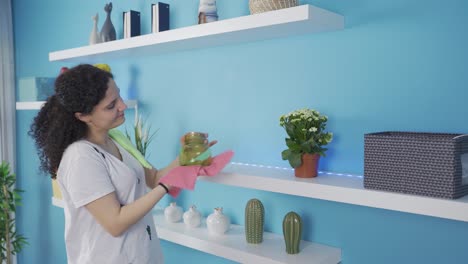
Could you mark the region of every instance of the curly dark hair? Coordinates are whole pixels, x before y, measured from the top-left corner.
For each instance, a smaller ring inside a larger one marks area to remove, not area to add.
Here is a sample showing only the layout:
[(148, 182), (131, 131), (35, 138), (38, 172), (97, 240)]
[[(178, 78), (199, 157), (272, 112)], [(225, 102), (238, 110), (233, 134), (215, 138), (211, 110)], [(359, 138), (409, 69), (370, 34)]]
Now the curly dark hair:
[(74, 142), (84, 138), (87, 132), (87, 125), (75, 117), (75, 113), (90, 114), (94, 108), (105, 96), (108, 86), (109, 79), (113, 78), (113, 74), (88, 64), (83, 64), (72, 68), (59, 75), (55, 82), (55, 94), (49, 97), (44, 105), (34, 119), (30, 129), (29, 134), (35, 141), (40, 161), (40, 170), (51, 175), (54, 180), (56, 173), (64, 152), (67, 147)]

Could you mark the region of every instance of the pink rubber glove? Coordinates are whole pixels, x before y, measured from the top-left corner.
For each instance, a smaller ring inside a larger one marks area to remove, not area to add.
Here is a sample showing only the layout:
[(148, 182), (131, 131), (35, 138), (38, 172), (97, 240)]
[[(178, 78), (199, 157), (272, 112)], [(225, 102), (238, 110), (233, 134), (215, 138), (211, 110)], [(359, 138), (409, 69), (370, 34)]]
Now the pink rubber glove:
[(179, 166), (174, 168), (161, 178), (160, 182), (170, 185), (172, 189), (168, 192), (172, 197), (176, 198), (183, 189), (193, 190), (198, 176), (204, 175), (205, 176), (214, 176), (218, 174), (230, 161), (234, 154), (234, 151), (229, 150), (218, 155), (212, 158), (211, 164), (207, 166), (194, 165), (190, 166)]

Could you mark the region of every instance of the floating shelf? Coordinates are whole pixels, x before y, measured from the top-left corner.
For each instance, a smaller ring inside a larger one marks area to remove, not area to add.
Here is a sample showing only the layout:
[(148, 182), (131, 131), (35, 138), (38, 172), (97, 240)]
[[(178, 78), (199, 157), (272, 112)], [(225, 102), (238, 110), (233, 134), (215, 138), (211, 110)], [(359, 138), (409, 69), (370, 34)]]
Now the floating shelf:
[[(32, 102), (16, 102), (16, 110), (37, 110), (41, 109), (45, 101), (36, 101)], [(137, 108), (137, 100), (125, 100), (125, 103), (129, 109)]]
[[(251, 245), (246, 243), (245, 239), (244, 226), (232, 225), (226, 234), (222, 236), (213, 236), (209, 234), (206, 225), (205, 218), (200, 227), (196, 228), (186, 228), (183, 222), (175, 223), (169, 223), (165, 221), (162, 209), (154, 209), (153, 216), (159, 238), (174, 243), (228, 259), (242, 263), (255, 263), (260, 264), (283, 263), (287, 264), (291, 263), (324, 264), (335, 264), (341, 262), (341, 249), (311, 242), (305, 241), (301, 241), (300, 248), (300, 253), (296, 255), (290, 255), (285, 252), (284, 240), (282, 235), (265, 232), (263, 243), (256, 245)], [(63, 208), (63, 201), (59, 199), (52, 197), (52, 205)]]
[(264, 240), (261, 244), (255, 245), (248, 244), (245, 239), (244, 226), (232, 225), (225, 235), (221, 236), (213, 236), (209, 234), (204, 220), (201, 227), (191, 229), (185, 227), (184, 222), (174, 223), (169, 223), (164, 220), (163, 210), (159, 209), (154, 211), (154, 219), (157, 230), (158, 236), (162, 239), (204, 252), (242, 263), (270, 264), (275, 263), (283, 263), (287, 264), (291, 263), (324, 264), (331, 263), (335, 264), (341, 262), (341, 249), (306, 241), (301, 241), (299, 254), (292, 255), (286, 254), (284, 240), (282, 235), (264, 232)]
[[(268, 166), (254, 165), (238, 163), (231, 163), (218, 175), (212, 177), (202, 176), (197, 179), (204, 181), (227, 185), (267, 191), (324, 200), (403, 212), (468, 222), (468, 196), (453, 200), (444, 199), (397, 193), (365, 189), (363, 186), (363, 177), (358, 175), (324, 172), (320, 172), (318, 177), (310, 179), (299, 178), (295, 177), (292, 169)], [(53, 204), (59, 206), (60, 202), (53, 199)]]
[(314, 33), (344, 29), (344, 16), (310, 5), (302, 5), (300, 6), (252, 15), (245, 16), (181, 28), (124, 39), (59, 51), (49, 53), (49, 61), (55, 61), (81, 63), (94, 63), (101, 62), (111, 59), (128, 58), (138, 56), (146, 56), (192, 49), (204, 48), (239, 43), (249, 42), (309, 33)]
[(417, 214), (468, 222), (468, 196), (453, 200), (435, 198), (365, 189), (363, 188), (363, 176), (337, 173), (320, 172), (318, 177), (309, 179), (298, 178), (294, 176), (294, 171), (289, 168), (285, 168), (237, 163), (230, 163), (219, 175), (212, 177), (204, 176), (198, 178), (201, 180), (222, 184), (300, 196), (337, 202), (371, 207)]

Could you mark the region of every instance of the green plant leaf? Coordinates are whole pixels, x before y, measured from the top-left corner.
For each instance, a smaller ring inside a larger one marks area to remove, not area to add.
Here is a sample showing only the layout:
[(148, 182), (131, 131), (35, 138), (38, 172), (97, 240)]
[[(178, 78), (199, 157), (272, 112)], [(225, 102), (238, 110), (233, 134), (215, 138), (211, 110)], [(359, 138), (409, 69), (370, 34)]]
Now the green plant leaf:
[(289, 138), (285, 138), (286, 144), (291, 151), (296, 152), (300, 152), (301, 150), (301, 145), (297, 143), (293, 140)]
[(289, 160), (290, 154), (291, 156), (291, 150), (289, 149), (285, 149), (287, 150), (282, 151), (282, 159), (285, 160)]
[(311, 143), (305, 142), (301, 144), (301, 148), (304, 153), (312, 153), (313, 149), (313, 145), (309, 144)]
[(299, 167), (302, 163), (302, 153), (291, 153), (291, 155), (289, 157), (289, 162), (291, 166), (291, 167), (295, 168)]
[[(21, 196), (19, 194), (23, 190), (14, 189), (14, 185), (16, 181), (16, 175), (10, 172), (9, 164), (5, 162), (2, 162), (0, 168), (0, 239), (0, 260), (5, 259), (7, 254), (15, 254), (19, 252), (24, 244), (27, 244), (26, 239), (16, 232), (15, 224), (15, 220), (12, 213), (14, 213), (16, 209), (16, 204), (21, 200)], [(13, 249), (10, 253), (6, 251), (6, 247), (9, 247), (6, 241), (8, 237)]]

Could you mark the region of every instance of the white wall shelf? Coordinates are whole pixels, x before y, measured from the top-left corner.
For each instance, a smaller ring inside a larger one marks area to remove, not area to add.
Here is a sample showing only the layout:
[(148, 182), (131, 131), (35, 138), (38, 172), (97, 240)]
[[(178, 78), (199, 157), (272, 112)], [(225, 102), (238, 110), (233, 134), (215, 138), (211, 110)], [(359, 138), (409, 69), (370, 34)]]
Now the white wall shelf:
[[(202, 225), (197, 228), (186, 228), (183, 222), (175, 223), (168, 223), (164, 218), (163, 209), (154, 209), (153, 216), (159, 238), (174, 243), (228, 259), (242, 263), (272, 264), (279, 263), (290, 264), (288, 263), (327, 264), (335, 264), (341, 262), (341, 249), (311, 242), (302, 240), (300, 246), (300, 254), (290, 255), (285, 252), (284, 240), (282, 235), (264, 232), (264, 240), (261, 244), (253, 245), (246, 243), (245, 236), (244, 227), (239, 225), (232, 225), (226, 234), (222, 236), (213, 236), (208, 233), (205, 218), (202, 222)], [(63, 201), (59, 199), (52, 197), (52, 205), (63, 208)]]
[(365, 189), (363, 188), (363, 176), (335, 173), (320, 172), (318, 177), (310, 179), (298, 178), (294, 176), (294, 171), (289, 168), (284, 168), (236, 163), (230, 163), (219, 175), (212, 177), (204, 176), (199, 178), (199, 180), (234, 186), (255, 189), (325, 200), (371, 207), (404, 212), (468, 222), (468, 196), (453, 200), (435, 198)]
[[(16, 102), (16, 110), (38, 110), (42, 107), (45, 102), (46, 101), (34, 101), (32, 102)], [(129, 109), (137, 108), (137, 100), (125, 100), (125, 103)]]
[[(363, 186), (363, 177), (358, 175), (324, 172), (320, 172), (318, 177), (310, 179), (296, 178), (292, 169), (267, 166), (255, 165), (236, 163), (231, 163), (218, 175), (212, 177), (202, 176), (197, 179), (201, 180), (221, 184), (280, 193), (351, 204), (397, 211), (461, 221), (468, 222), (468, 196), (453, 200), (444, 199), (366, 189)], [(53, 204), (57, 206), (58, 202), (53, 199)]]
[(221, 236), (213, 236), (209, 234), (204, 220), (201, 227), (191, 229), (186, 228), (183, 222), (175, 223), (169, 223), (165, 221), (162, 209), (155, 210), (154, 219), (158, 234), (160, 238), (178, 244), (204, 252), (242, 263), (251, 263), (264, 264), (283, 263), (287, 264), (291, 263), (324, 264), (335, 264), (341, 262), (341, 249), (306, 241), (301, 241), (299, 254), (292, 255), (286, 254), (284, 240), (282, 235), (265, 232), (263, 243), (256, 245), (251, 245), (246, 242), (244, 230), (244, 226), (232, 225), (225, 235)]
[(119, 40), (53, 52), (49, 53), (49, 61), (55, 61), (81, 63), (98, 63), (111, 59), (128, 58), (138, 56), (146, 56), (192, 49), (203, 48), (256, 41), (302, 34), (339, 30), (344, 28), (344, 16), (310, 5), (302, 5), (300, 6), (252, 15), (245, 16), (181, 28)]

